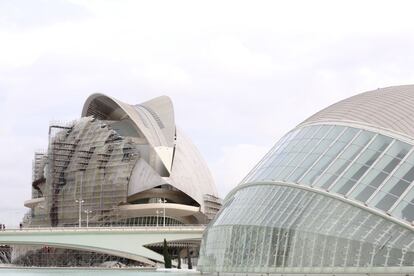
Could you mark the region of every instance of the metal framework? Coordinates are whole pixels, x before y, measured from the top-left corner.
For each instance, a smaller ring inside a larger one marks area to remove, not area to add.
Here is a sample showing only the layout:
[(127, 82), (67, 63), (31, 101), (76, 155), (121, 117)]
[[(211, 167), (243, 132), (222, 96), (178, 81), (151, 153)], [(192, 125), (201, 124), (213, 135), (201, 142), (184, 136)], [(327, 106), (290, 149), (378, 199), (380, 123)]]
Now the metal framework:
[(204, 234), (199, 264), (202, 271), (209, 272), (293, 273), (406, 273), (414, 271), (414, 127), (407, 125), (414, 111), (414, 85), (381, 89), (364, 93), (333, 105), (312, 116), (282, 138), (226, 198), (223, 207)]
[(63, 227), (148, 226), (176, 226), (180, 225), (207, 224), (215, 215), (221, 206), (213, 180), (205, 162), (193, 144), (175, 124), (172, 102), (168, 97), (162, 96), (138, 105), (130, 105), (101, 94), (93, 94), (85, 102), (81, 118), (68, 123), (51, 122), (48, 135), (49, 143), (47, 151), (36, 153), (33, 163), (32, 198), (24, 203), (31, 210), (24, 218), (23, 228), (46, 227)]

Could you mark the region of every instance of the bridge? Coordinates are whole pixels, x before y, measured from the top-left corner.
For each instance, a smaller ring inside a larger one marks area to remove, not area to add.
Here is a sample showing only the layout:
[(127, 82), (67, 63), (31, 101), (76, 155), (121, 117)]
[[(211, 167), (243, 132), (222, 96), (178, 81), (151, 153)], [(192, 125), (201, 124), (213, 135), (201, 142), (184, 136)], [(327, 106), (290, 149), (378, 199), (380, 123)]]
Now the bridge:
[(90, 251), (122, 257), (145, 263), (151, 265), (155, 265), (155, 261), (164, 263), (163, 256), (145, 247), (147, 245), (163, 243), (164, 239), (170, 242), (199, 241), (206, 226), (175, 226), (173, 227), (105, 227), (71, 228), (67, 227), (63, 228), (54, 227), (52, 228), (33, 228), (11, 229), (0, 231), (0, 244), (9, 245), (37, 245)]

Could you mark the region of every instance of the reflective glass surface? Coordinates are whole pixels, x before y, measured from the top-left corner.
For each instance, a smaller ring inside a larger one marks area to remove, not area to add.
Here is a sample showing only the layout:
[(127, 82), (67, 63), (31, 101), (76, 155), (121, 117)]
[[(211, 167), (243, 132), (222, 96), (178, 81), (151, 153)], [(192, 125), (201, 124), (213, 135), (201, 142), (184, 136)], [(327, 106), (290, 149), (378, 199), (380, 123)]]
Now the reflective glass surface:
[(227, 199), (222, 210), (204, 233), (198, 266), (202, 271), (209, 272), (217, 271), (228, 272), (251, 272), (264, 273), (281, 272), (290, 267), (297, 272), (304, 272), (311, 267), (314, 273), (329, 271), (329, 268), (362, 267), (366, 268), (387, 267), (414, 266), (414, 232), (384, 218), (330, 196), (289, 186), (280, 186), (276, 184), (256, 184), (252, 186), (242, 187)]
[(412, 208), (411, 200), (408, 196), (412, 188), (414, 179), (414, 155), (412, 151), (412, 145), (375, 132), (350, 127), (331, 125), (315, 125), (297, 129), (287, 134), (248, 175), (241, 183), (247, 183), (267, 181), (278, 181), (308, 186), (343, 195), (343, 196), (366, 204), (371, 207), (405, 220), (411, 223), (414, 219), (414, 215), (408, 215), (399, 210), (408, 210)]

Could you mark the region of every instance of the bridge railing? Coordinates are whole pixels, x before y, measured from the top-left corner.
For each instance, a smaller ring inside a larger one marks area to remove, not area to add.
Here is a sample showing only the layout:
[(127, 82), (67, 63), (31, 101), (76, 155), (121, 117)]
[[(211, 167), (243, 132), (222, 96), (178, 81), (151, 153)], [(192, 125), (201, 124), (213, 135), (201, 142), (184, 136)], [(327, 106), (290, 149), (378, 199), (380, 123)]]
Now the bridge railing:
[(175, 231), (198, 231), (206, 229), (206, 225), (184, 225), (182, 226), (119, 226), (97, 227), (35, 227), (11, 228), (0, 230), (0, 235), (1, 233), (20, 232), (51, 232), (66, 231), (70, 232), (77, 231), (92, 231), (96, 232), (115, 231), (127, 232), (128, 231), (153, 232), (157, 232), (164, 231), (168, 232)]

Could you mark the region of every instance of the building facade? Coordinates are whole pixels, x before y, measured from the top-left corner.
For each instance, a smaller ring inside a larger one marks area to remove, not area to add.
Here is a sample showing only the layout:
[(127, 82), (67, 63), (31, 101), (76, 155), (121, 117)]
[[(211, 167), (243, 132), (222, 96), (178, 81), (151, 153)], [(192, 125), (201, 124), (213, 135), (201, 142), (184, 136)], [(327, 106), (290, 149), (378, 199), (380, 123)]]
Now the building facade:
[(32, 199), (25, 202), (25, 206), (31, 208), (31, 212), (26, 221), (26, 226), (79, 226), (79, 217), (85, 225), (87, 216), (89, 226), (125, 225), (138, 226), (164, 224), (170, 225), (181, 224), (206, 224), (218, 211), (220, 204), (212, 177), (204, 160), (191, 142), (175, 124), (173, 107), (170, 98), (163, 96), (138, 105), (129, 105), (101, 94), (94, 94), (88, 98), (83, 108), (81, 119), (67, 124), (51, 124), (49, 128), (49, 147), (46, 153), (36, 153), (33, 166)]
[(225, 199), (221, 210), (205, 232), (200, 253), (199, 270), (206, 272), (308, 273), (409, 273), (414, 271), (414, 102), (414, 85), (407, 85), (380, 89), (360, 94), (337, 103), (313, 115), (284, 136), (242, 181)]
[[(46, 152), (35, 154), (33, 166), (32, 198), (24, 203), (31, 210), (24, 218), (24, 227), (68, 227), (147, 226), (205, 225), (215, 216), (221, 206), (212, 176), (205, 162), (196, 148), (180, 129), (176, 127), (172, 102), (168, 97), (164, 96), (136, 105), (131, 105), (101, 94), (93, 94), (85, 102), (81, 118), (66, 124), (52, 123), (49, 128), (49, 146)], [(190, 246), (197, 249), (198, 245), (193, 240), (186, 243), (174, 244), (176, 250)], [(153, 245), (156, 251), (158, 245)]]

